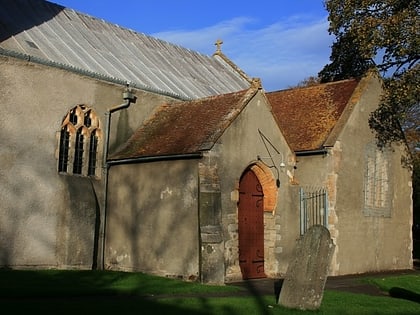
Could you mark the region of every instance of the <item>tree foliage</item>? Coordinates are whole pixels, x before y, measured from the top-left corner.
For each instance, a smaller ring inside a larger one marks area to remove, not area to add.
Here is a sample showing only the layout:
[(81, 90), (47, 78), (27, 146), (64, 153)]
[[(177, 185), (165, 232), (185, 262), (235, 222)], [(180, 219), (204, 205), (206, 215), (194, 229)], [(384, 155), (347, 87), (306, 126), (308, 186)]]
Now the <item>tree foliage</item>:
[(320, 78), (315, 76), (309, 76), (301, 81), (295, 86), (291, 87), (293, 88), (297, 87), (299, 88), (304, 87), (308, 87), (317, 85), (321, 83)]
[(412, 152), (416, 157), (420, 148), (420, 81), (419, 77), (420, 71), (420, 0), (326, 0), (325, 4), (329, 14), (329, 32), (334, 35), (336, 39), (333, 45), (330, 59), (331, 63), (325, 66), (319, 75), (323, 82), (361, 76), (370, 68), (375, 67), (384, 77), (384, 92), (380, 107), (372, 113), (369, 123), (376, 132), (379, 145), (386, 145), (395, 141), (408, 140)]
[(327, 65), (320, 71), (318, 75), (322, 83), (342, 80), (350, 77), (357, 78), (362, 76), (370, 69), (374, 67), (374, 62), (369, 58), (363, 57), (362, 53), (357, 45), (354, 45), (355, 39), (353, 34), (347, 33), (342, 35), (333, 43), (330, 57), (331, 63)]

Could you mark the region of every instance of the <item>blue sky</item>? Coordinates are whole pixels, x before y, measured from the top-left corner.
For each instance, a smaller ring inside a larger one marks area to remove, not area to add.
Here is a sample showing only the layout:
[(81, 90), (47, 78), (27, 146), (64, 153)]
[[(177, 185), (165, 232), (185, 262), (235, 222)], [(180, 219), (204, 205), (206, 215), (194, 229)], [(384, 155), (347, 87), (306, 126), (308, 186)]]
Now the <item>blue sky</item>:
[(264, 88), (269, 91), (283, 89), (295, 85), (309, 76), (315, 76), (329, 62), (330, 50), (333, 39), (328, 33), (328, 12), (324, 9), (323, 0), (255, 0), (251, 1), (207, 0), (197, 1), (187, 0), (49, 0), (56, 3), (139, 32), (209, 55), (215, 51), (215, 43), (217, 39), (223, 39), (222, 52), (250, 76), (261, 78)]

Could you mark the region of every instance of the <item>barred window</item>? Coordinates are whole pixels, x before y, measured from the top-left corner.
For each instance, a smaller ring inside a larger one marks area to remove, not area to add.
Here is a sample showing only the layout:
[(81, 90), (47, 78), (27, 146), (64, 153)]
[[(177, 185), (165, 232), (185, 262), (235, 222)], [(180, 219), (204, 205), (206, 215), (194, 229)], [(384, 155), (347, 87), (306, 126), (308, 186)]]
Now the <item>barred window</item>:
[(300, 231), (302, 236), (310, 227), (316, 225), (322, 225), (328, 228), (328, 196), (327, 191), (325, 187), (302, 187), (299, 189), (300, 203)]
[(377, 147), (375, 143), (371, 143), (366, 146), (364, 189), (364, 214), (368, 216), (382, 216), (389, 217), (391, 216), (390, 197), (390, 185), (389, 162), (389, 152), (385, 149), (382, 150)]
[(59, 133), (58, 154), (58, 172), (62, 174), (78, 175), (99, 178), (100, 174), (97, 170), (100, 163), (100, 159), (102, 152), (100, 149), (100, 144), (102, 140), (102, 132), (100, 128), (100, 122), (94, 111), (85, 105), (77, 105), (69, 111), (62, 121), (61, 129)]

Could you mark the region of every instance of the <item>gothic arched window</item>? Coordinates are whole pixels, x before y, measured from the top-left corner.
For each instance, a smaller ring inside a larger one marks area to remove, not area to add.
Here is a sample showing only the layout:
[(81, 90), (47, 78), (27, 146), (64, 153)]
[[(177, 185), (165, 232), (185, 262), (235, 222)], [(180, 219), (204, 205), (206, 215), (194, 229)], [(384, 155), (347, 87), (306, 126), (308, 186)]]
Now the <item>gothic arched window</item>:
[(61, 129), (59, 133), (58, 158), (58, 172), (64, 174), (86, 176), (98, 178), (101, 176), (98, 170), (102, 153), (100, 144), (102, 140), (102, 133), (99, 119), (93, 110), (85, 105), (77, 105), (69, 111), (62, 121)]

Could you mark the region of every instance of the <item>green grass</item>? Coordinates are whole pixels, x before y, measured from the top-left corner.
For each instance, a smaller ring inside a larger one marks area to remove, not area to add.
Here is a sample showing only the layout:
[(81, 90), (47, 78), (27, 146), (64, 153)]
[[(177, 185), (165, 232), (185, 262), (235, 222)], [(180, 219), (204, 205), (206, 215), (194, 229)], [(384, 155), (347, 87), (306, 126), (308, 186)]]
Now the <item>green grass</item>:
[(383, 291), (388, 292), (391, 288), (396, 287), (400, 287), (414, 292), (420, 294), (420, 277), (415, 277), (411, 275), (402, 275), (398, 276), (390, 276), (385, 278), (379, 277), (373, 277), (367, 278), (363, 281), (375, 285)]
[(0, 270), (0, 297), (60, 297), (65, 296), (70, 297), (87, 296), (108, 296), (112, 295), (129, 296), (147, 296), (160, 294), (161, 295), (221, 293), (226, 292), (238, 291), (239, 288), (224, 286), (204, 285), (197, 283), (180, 281), (175, 279), (171, 279), (138, 273), (119, 272), (111, 271), (94, 271), (86, 270), (82, 271), (58, 270), (43, 270), (39, 271), (19, 270)]
[[(303, 311), (287, 309), (276, 304), (274, 295), (266, 296), (214, 297), (218, 293), (234, 292), (242, 289), (229, 286), (214, 286), (191, 283), (136, 273), (89, 271), (22, 271), (0, 270), (0, 303), (3, 314), (120, 314), (150, 314), (159, 315), (163, 314), (204, 315), (237, 315), (304, 314), (329, 315), (336, 314), (385, 315), (390, 314), (420, 315), (420, 304), (408, 300), (332, 291), (325, 291), (321, 307), (318, 311)], [(380, 286), (383, 291), (396, 286), (420, 292), (420, 276), (415, 274), (395, 277), (377, 278), (368, 278), (363, 280)]]
[(276, 304), (274, 297), (250, 298), (238, 297), (234, 297), (219, 299), (171, 299), (160, 301), (164, 305), (171, 305), (184, 308), (189, 311), (200, 310), (208, 310), (208, 312), (196, 314), (212, 314), (229, 315), (244, 314), (248, 315), (275, 314), (303, 314), (330, 315), (334, 314), (345, 315), (416, 315), (420, 314), (420, 305), (413, 302), (385, 297), (375, 297), (359, 294), (348, 293), (342, 292), (326, 291), (320, 309), (316, 311), (304, 311), (287, 309)]

